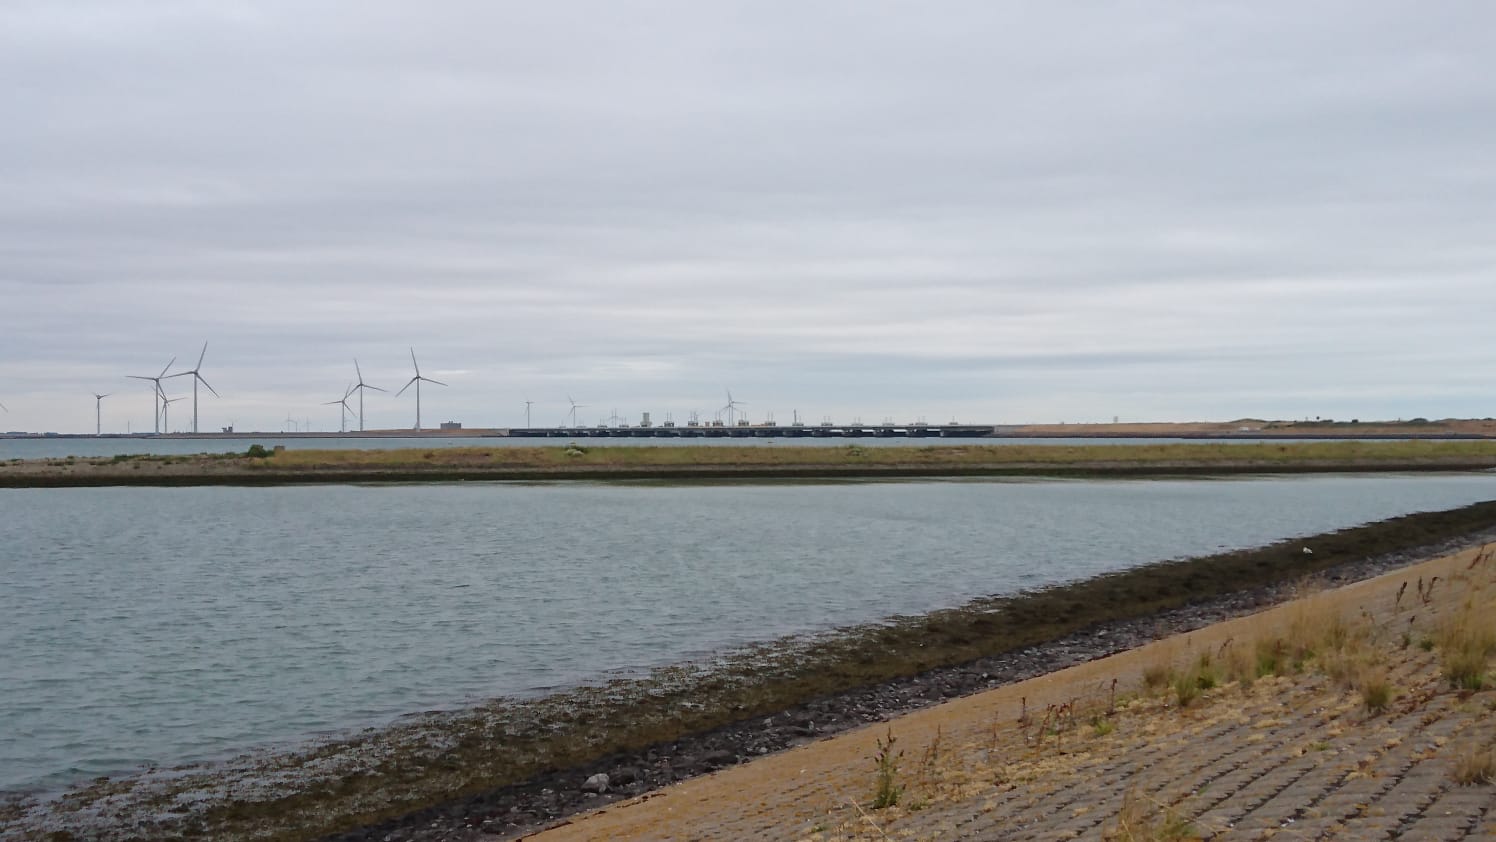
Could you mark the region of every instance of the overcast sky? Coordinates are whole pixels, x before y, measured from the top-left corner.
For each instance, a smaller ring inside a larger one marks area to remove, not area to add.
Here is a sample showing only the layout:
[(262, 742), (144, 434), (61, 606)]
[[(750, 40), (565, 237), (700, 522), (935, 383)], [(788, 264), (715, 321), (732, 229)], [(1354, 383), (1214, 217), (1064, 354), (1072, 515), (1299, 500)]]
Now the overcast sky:
[[(450, 385), (423, 389), (423, 421), (518, 426), (531, 399), (535, 425), (561, 423), (572, 395), (588, 423), (612, 413), (711, 417), (731, 390), (753, 416), (992, 422), (1496, 415), (1496, 6), (1484, 2), (1158, 3), (607, 2), (7, 1), (0, 8), (0, 404), (0, 429), (92, 432), (97, 391), (106, 431), (152, 427), (151, 386), (124, 376), (188, 367), (208, 340), (201, 428), (283, 429), (287, 416), (336, 430), (338, 399), (361, 362), (367, 382), (395, 391), (410, 377), (412, 345), (426, 374)], [(368, 398), (369, 427), (412, 426), (411, 392)], [(190, 400), (172, 406), (172, 428), (190, 427)], [(173, 395), (191, 394), (186, 377), (166, 382)]]

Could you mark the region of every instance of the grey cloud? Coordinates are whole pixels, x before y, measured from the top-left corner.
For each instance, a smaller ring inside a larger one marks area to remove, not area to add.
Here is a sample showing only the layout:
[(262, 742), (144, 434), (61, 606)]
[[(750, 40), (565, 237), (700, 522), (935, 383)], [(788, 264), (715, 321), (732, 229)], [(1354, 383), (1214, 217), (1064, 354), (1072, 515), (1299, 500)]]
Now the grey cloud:
[[(1146, 2), (1081, 6), (733, 3), (141, 3), (7, 3), (0, 11), (0, 108), (12, 116), (0, 149), (0, 398), (13, 410), (4, 423), (40, 429), (91, 429), (90, 391), (213, 339), (209, 361), (225, 400), (204, 406), (204, 418), (277, 428), (287, 411), (304, 416), (341, 388), (356, 355), (388, 382), (401, 381), (411, 344), (434, 371), (453, 371), (453, 387), (430, 396), (432, 411), (478, 424), (513, 423), (525, 396), (563, 407), (567, 389), (637, 410), (707, 408), (727, 383), (756, 395), (755, 412), (792, 403), (817, 416), (892, 413), (1015, 421), (1087, 416), (1485, 415), (1496, 348), (1482, 319), (1493, 307), (1496, 73), (1485, 41), (1496, 16), (1484, 3), (1168, 4)], [(381, 402), (379, 424), (409, 423), (404, 404)]]

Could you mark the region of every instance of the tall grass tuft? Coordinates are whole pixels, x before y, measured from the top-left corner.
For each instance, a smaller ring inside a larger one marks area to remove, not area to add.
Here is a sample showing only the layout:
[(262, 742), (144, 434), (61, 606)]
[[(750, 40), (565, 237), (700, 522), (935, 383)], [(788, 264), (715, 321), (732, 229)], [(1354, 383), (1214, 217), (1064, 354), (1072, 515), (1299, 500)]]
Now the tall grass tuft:
[(1469, 749), (1457, 755), (1452, 775), (1453, 781), (1462, 786), (1487, 785), (1496, 783), (1496, 749), (1486, 747)]
[(1123, 802), (1114, 824), (1103, 832), (1103, 839), (1113, 842), (1182, 842), (1200, 837), (1198, 831), (1177, 809), (1142, 795), (1134, 789), (1124, 795)]
[(895, 752), (893, 748), (896, 740), (890, 729), (887, 734), (886, 740), (881, 738), (877, 740), (877, 751), (874, 756), (876, 771), (873, 805), (873, 809), (883, 809), (897, 805), (904, 790), (898, 780), (898, 766), (903, 756), (902, 750)]
[(1439, 650), (1442, 673), (1453, 688), (1464, 691), (1478, 692), (1487, 685), (1490, 660), (1496, 653), (1496, 611), (1489, 605), (1466, 600), (1461, 609), (1443, 622), (1432, 639)]
[(1357, 676), (1355, 680), (1367, 713), (1378, 714), (1385, 712), (1393, 699), (1393, 691), (1386, 667), (1366, 666)]

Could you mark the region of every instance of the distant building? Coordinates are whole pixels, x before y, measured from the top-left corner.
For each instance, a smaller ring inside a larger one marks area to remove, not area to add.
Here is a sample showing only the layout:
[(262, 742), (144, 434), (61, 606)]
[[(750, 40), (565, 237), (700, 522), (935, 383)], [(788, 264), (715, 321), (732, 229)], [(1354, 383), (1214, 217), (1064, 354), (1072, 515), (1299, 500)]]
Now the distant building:
[(448, 421), (440, 423), (440, 431), (460, 431), (462, 428), (462, 422)]

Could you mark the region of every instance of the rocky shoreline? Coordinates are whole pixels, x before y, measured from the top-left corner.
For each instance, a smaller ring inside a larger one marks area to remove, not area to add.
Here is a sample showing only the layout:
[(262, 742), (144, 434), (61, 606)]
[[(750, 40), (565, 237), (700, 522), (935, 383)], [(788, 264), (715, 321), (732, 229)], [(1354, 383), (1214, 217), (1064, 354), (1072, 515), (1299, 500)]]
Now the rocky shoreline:
[[(657, 790), (671, 784), (870, 723), (878, 722), (953, 698), (1031, 678), (1136, 647), (1159, 638), (1249, 614), (1294, 597), (1302, 583), (1279, 583), (1245, 590), (1144, 617), (1101, 623), (1051, 641), (858, 689), (833, 694), (765, 716), (753, 716), (716, 729), (574, 767), (552, 771), (517, 785), (503, 787), (354, 831), (326, 837), (326, 842), (450, 842), (519, 837), (536, 830), (565, 824), (568, 817)], [(1489, 528), (1417, 547), (1335, 565), (1313, 576), (1314, 581), (1334, 586), (1359, 581), (1432, 558), (1496, 541), (1496, 528)]]

